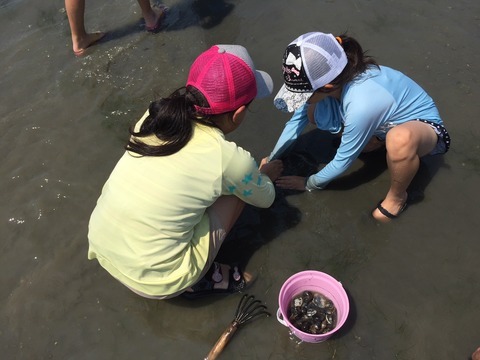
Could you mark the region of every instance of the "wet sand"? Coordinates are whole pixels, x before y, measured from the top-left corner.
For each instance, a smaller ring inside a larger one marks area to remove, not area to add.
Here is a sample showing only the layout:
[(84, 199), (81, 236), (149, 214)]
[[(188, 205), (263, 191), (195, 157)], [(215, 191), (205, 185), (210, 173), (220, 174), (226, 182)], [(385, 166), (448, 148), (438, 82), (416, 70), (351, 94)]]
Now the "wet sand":
[[(281, 85), (281, 56), (286, 45), (301, 33), (314, 30), (338, 34), (348, 30), (380, 63), (401, 70), (422, 85), (435, 100), (452, 138), (452, 149), (445, 156), (425, 158), (412, 189), (417, 201), (394, 223), (380, 226), (370, 218), (370, 211), (384, 195), (390, 183), (382, 153), (360, 158), (351, 171), (325, 191), (310, 193), (280, 192), (271, 210), (248, 209), (220, 256), (224, 260), (238, 260), (257, 273), (259, 278), (248, 292), (265, 303), (273, 316), (256, 320), (238, 331), (221, 356), (226, 359), (466, 359), (480, 344), (480, 279), (478, 230), (480, 157), (479, 86), (479, 25), (480, 3), (473, 1), (400, 2), (386, 1), (241, 1), (200, 3), (187, 0), (164, 2), (171, 8), (164, 31), (154, 35), (143, 32), (136, 1), (87, 2), (87, 29), (109, 31), (108, 35), (83, 58), (75, 58), (71, 51), (70, 36), (63, 1), (38, 1), (0, 0), (1, 132), (1, 165), (0, 218), (2, 222), (0, 317), (0, 348), (4, 359), (203, 359), (232, 318), (241, 294), (191, 302), (181, 299), (158, 301), (142, 299), (115, 281), (95, 262), (86, 260), (88, 219), (104, 183), (122, 153), (128, 126), (142, 115), (151, 100), (184, 85), (190, 63), (202, 51), (216, 43), (237, 43), (247, 47), (259, 68), (272, 74), (276, 91)], [(288, 330), (275, 319), (280, 288), (289, 275), (308, 269), (324, 271), (341, 281), (350, 296), (351, 313), (343, 329), (330, 340), (320, 344), (299, 344), (289, 338)], [(269, 154), (289, 116), (276, 111), (269, 99), (254, 102), (243, 126), (229, 138), (251, 151), (258, 160)], [(289, 160), (289, 170), (308, 171), (333, 154), (334, 142), (311, 129), (301, 138)]]

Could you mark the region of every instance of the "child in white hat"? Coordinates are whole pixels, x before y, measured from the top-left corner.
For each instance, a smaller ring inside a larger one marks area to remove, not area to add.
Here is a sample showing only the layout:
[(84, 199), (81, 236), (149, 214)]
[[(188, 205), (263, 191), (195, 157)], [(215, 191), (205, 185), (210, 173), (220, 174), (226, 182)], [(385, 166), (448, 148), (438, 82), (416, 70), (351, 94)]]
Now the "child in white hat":
[(359, 43), (345, 34), (337, 37), (331, 34), (312, 32), (300, 36), (287, 46), (283, 59), (284, 84), (274, 100), (275, 106), (283, 111), (295, 113), (287, 123), (269, 159), (278, 159), (301, 133), (309, 122), (315, 124), (319, 129), (341, 135), (341, 142), (334, 158), (321, 171), (306, 178), (298, 176), (282, 176), (275, 182), (280, 188), (311, 191), (323, 189), (334, 179), (348, 169), (361, 152), (368, 152), (386, 145), (388, 165), (391, 177), (390, 187), (384, 199), (378, 203), (372, 214), (378, 221), (387, 222), (397, 217), (407, 206), (407, 188), (418, 170), (420, 158), (427, 155), (447, 153), (450, 145), (450, 136), (445, 128), (432, 98), (415, 82), (400, 72), (385, 66), (378, 65), (374, 59), (365, 55)]

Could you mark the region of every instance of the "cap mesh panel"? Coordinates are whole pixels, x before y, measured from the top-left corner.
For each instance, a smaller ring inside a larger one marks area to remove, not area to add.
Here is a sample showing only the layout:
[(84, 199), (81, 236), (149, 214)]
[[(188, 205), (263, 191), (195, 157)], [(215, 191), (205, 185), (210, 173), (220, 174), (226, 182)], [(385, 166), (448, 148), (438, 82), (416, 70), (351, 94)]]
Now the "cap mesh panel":
[(223, 52), (219, 52), (216, 47), (204, 53), (195, 61), (190, 70), (188, 84), (195, 86), (201, 91), (211, 107), (201, 110), (207, 113), (218, 114), (235, 110), (253, 100), (257, 94), (256, 81), (253, 71), (243, 60), (234, 54), (230, 54)]
[[(309, 48), (305, 48), (304, 52), (306, 60), (310, 65), (308, 69), (309, 70), (309, 74), (312, 80), (316, 80), (322, 77), (329, 72), (331, 68), (328, 63), (328, 60), (321, 54), (314, 50)], [(318, 60), (308, 60), (316, 58)]]

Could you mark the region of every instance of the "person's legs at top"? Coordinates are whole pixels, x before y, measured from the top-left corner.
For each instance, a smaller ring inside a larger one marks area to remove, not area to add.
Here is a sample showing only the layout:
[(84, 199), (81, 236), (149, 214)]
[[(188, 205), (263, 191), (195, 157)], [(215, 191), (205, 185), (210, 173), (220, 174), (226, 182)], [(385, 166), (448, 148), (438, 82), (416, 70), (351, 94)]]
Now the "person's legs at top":
[(138, 3), (141, 9), (142, 15), (145, 21), (145, 27), (147, 31), (155, 32), (160, 28), (164, 17), (166, 12), (166, 7), (163, 6), (159, 8), (159, 11), (156, 11), (151, 7), (150, 0), (137, 0)]
[(474, 360), (480, 360), (480, 347), (472, 354), (471, 359)]
[(393, 127), (386, 135), (387, 163), (390, 173), (390, 188), (385, 198), (373, 212), (372, 215), (377, 221), (387, 222), (391, 219), (380, 210), (382, 209), (394, 216), (398, 215), (403, 209), (407, 200), (407, 189), (418, 170), (420, 162), (420, 157), (427, 155), (435, 148), (438, 140), (438, 136), (430, 125), (424, 123), (419, 121), (410, 121)]
[(80, 56), (84, 53), (86, 48), (98, 41), (105, 35), (105, 33), (99, 32), (91, 33), (87, 33), (85, 29), (84, 22), (85, 4), (85, 0), (65, 0), (65, 7), (69, 22), (71, 33), (73, 51), (75, 55)]
[[(100, 32), (88, 33), (85, 28), (85, 21), (84, 17), (85, 11), (85, 0), (65, 0), (65, 7), (68, 17), (71, 34), (73, 51), (76, 56), (82, 56), (87, 48), (106, 36), (104, 32)], [(150, 0), (137, 0), (141, 10), (143, 18), (145, 19), (145, 30), (154, 32), (160, 29), (164, 17), (166, 12), (166, 7), (160, 7), (158, 12), (152, 9), (150, 2)]]

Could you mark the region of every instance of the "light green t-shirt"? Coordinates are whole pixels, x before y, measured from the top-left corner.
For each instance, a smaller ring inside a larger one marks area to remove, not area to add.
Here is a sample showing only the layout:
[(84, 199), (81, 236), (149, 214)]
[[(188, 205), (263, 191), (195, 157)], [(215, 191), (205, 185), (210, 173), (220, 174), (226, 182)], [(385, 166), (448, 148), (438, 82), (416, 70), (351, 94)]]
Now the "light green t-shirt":
[[(188, 287), (197, 281), (206, 263), (209, 249), (209, 220), (206, 210), (221, 195), (235, 195), (247, 203), (258, 207), (267, 208), (273, 203), (275, 195), (274, 187), (270, 179), (259, 172), (255, 161), (249, 153), (232, 142), (226, 141), (222, 132), (218, 129), (196, 124), (192, 138), (184, 148), (170, 156), (139, 156), (133, 153), (126, 152), (119, 161), (104, 186), (100, 197), (90, 219), (88, 236), (89, 240), (88, 259), (96, 259), (111, 275), (132, 288), (152, 296), (170, 295)], [(137, 126), (145, 119), (146, 113)]]

